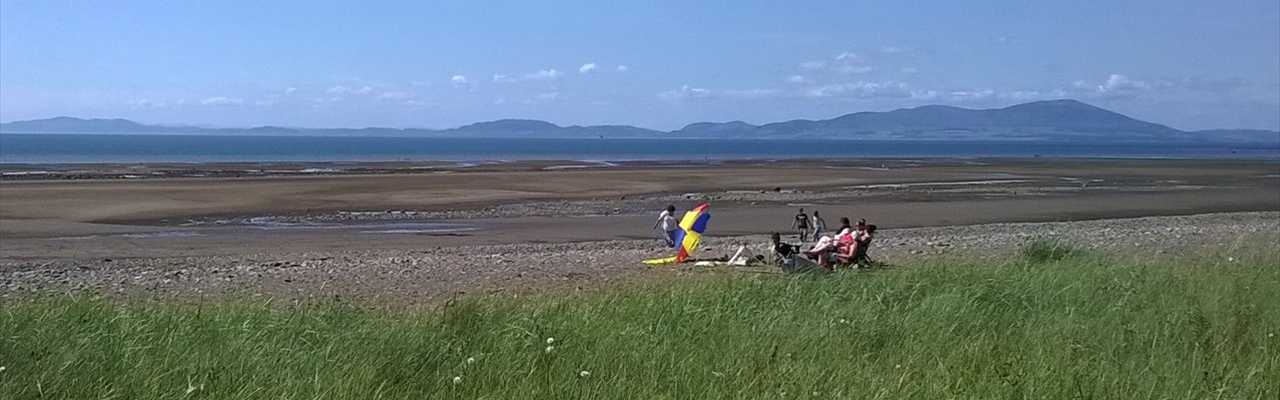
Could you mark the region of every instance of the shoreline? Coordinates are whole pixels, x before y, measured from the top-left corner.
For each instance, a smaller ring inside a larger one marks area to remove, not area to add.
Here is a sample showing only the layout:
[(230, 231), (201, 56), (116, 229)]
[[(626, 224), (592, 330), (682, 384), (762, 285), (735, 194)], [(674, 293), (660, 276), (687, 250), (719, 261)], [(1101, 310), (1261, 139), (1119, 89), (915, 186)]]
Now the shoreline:
[(568, 171), (604, 169), (613, 170), (779, 166), (787, 167), (856, 168), (885, 168), (936, 165), (1034, 164), (1047, 162), (1080, 163), (1091, 162), (1114, 163), (1162, 163), (1255, 164), (1280, 165), (1280, 152), (1266, 157), (1158, 157), (1047, 156), (1005, 157), (979, 156), (968, 157), (940, 156), (798, 157), (695, 159), (602, 160), (598, 159), (544, 159), (510, 160), (495, 159), (387, 161), (289, 161), (129, 162), (49, 163), (0, 163), (0, 183), (42, 183), (75, 180), (117, 180), (126, 181), (168, 179), (194, 179), (294, 177), (298, 178), (385, 175), (411, 175), (468, 172)]

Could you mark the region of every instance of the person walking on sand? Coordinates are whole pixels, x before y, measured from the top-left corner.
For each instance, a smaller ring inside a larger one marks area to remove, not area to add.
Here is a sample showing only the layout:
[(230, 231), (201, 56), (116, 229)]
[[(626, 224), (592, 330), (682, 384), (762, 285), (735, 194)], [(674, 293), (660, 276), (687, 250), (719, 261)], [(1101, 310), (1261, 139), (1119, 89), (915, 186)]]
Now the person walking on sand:
[(826, 228), (826, 224), (824, 220), (816, 209), (813, 213), (812, 220), (813, 228), (812, 237), (815, 241), (819, 239)]
[(675, 247), (675, 239), (678, 228), (678, 222), (674, 216), (675, 210), (674, 205), (668, 205), (665, 210), (661, 212), (652, 229), (663, 228), (663, 236), (665, 243), (668, 247)]
[(798, 214), (794, 217), (793, 226), (792, 228), (797, 230), (800, 242), (802, 243), (807, 242), (809, 232), (811, 228), (810, 220), (803, 208), (800, 208)]

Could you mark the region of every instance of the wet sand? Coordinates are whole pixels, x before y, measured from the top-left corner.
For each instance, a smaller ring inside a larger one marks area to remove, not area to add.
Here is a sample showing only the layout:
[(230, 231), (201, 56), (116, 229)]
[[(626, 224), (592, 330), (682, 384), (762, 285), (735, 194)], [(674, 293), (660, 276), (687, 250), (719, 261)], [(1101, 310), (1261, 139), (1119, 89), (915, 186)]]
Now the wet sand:
[[(1280, 210), (1280, 163), (1259, 161), (1124, 160), (873, 160), (845, 161), (742, 162), (693, 166), (650, 164), (547, 170), (557, 162), (516, 163), (412, 173), (412, 166), (365, 168), (366, 174), (298, 177), (290, 175), (240, 178), (98, 179), (70, 181), (0, 181), (0, 237), (6, 242), (1, 257), (66, 256), (119, 252), (129, 256), (190, 253), (234, 253), (242, 250), (344, 246), (384, 248), (651, 238), (651, 213), (670, 203), (685, 209), (703, 200), (713, 203), (714, 235), (754, 234), (788, 230), (791, 217), (799, 207), (823, 211), (830, 226), (838, 225), (838, 217), (866, 218), (885, 227), (911, 227), (1004, 222), (1050, 221), (1223, 212)], [(285, 219), (293, 224), (259, 226), (245, 221)], [(443, 223), (459, 229), (416, 229)]]
[[(678, 163), (636, 163), (620, 164), (541, 162), (462, 165), (344, 164), (339, 168), (309, 165), (70, 166), (60, 170), (74, 175), (43, 174), (46, 179), (0, 179), (0, 281), (11, 293), (39, 286), (50, 290), (163, 287), (173, 271), (201, 271), (212, 279), (237, 268), (293, 271), (307, 261), (323, 260), (324, 270), (307, 270), (312, 281), (332, 282), (317, 286), (288, 284), (271, 290), (241, 273), (218, 291), (284, 295), (275, 289), (305, 287), (308, 297), (345, 284), (352, 295), (371, 295), (396, 284), (387, 274), (404, 273), (436, 283), (411, 287), (417, 297), (478, 287), (537, 286), (571, 276), (608, 280), (643, 271), (638, 258), (665, 255), (651, 229), (656, 211), (670, 203), (684, 210), (704, 200), (713, 204), (709, 243), (731, 242), (777, 231), (788, 233), (795, 209), (820, 210), (833, 229), (841, 216), (868, 219), (904, 243), (930, 242), (919, 235), (964, 229), (974, 241), (984, 242), (984, 225), (1223, 213), (1228, 222), (1218, 223), (1209, 214), (1186, 221), (1214, 225), (1220, 236), (1241, 228), (1252, 232), (1273, 230), (1280, 207), (1280, 163), (1268, 161), (1154, 160), (874, 160), (746, 161), (693, 165)], [(210, 171), (270, 170), (258, 176), (228, 177)], [(140, 178), (117, 178), (119, 170), (165, 172)], [(175, 295), (198, 293), (206, 282), (195, 286), (174, 286)], [(1163, 231), (1184, 220), (1164, 219), (1149, 223)], [(359, 272), (372, 265), (386, 266), (374, 276)], [(412, 259), (412, 268), (404, 269), (390, 258)], [(337, 283), (337, 277), (384, 284)], [(302, 169), (326, 171), (318, 175), (297, 176)], [(450, 274), (447, 278), (412, 274)]]

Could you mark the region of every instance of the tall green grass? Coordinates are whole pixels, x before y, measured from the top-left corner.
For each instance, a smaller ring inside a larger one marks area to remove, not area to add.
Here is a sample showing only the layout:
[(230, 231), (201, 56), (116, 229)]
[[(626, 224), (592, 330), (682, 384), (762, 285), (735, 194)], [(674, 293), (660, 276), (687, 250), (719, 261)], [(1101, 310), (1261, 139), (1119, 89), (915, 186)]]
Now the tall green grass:
[(1121, 262), (1094, 256), (1034, 257), (992, 265), (971, 265), (962, 261), (817, 276), (711, 274), (676, 282), (656, 282), (581, 294), (514, 299), (478, 298), (459, 300), (434, 311), (369, 311), (338, 303), (295, 307), (226, 303), (199, 306), (137, 302), (115, 303), (81, 297), (4, 303), (0, 323), (0, 398), (161, 399), (595, 398), (689, 399), (714, 398), (937, 398), (1280, 399), (1280, 264), (1274, 249), (1265, 254), (1227, 262), (1216, 255), (1186, 262)]

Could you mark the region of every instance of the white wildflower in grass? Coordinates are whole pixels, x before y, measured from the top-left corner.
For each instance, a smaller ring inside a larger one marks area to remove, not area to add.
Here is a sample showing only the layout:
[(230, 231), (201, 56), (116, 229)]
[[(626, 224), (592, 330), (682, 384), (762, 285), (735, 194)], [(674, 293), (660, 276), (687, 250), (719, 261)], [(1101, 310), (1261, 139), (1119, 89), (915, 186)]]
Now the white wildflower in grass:
[(1235, 261), (1234, 257), (1228, 257), (1227, 260), (1229, 262), (1233, 262)]
[(459, 376), (455, 376), (452, 380), (452, 384), (457, 385), (461, 383), (462, 382), (462, 378)]
[(0, 372), (4, 372), (6, 369), (6, 367), (2, 366), (0, 366)]
[(466, 359), (466, 364), (474, 364), (476, 360), (475, 359), (474, 357), (470, 357)]
[(896, 369), (900, 369), (901, 367), (901, 365), (899, 364), (895, 364), (894, 368)]
[[(1267, 337), (1269, 338), (1273, 338), (1275, 334), (1273, 333), (1268, 333)], [(2, 371), (5, 369), (2, 367), (0, 367), (0, 371)]]
[(580, 377), (585, 378), (589, 377), (592, 374), (588, 371), (584, 370), (581, 370), (579, 374)]
[(841, 324), (847, 324), (848, 322), (847, 320), (842, 318), (842, 319), (839, 320), (840, 325)]
[(549, 354), (550, 353), (554, 350), (554, 346), (547, 346), (544, 350), (544, 352)]
[(553, 344), (554, 344), (555, 340), (553, 337), (548, 337), (546, 340), (546, 344), (550, 345)]

